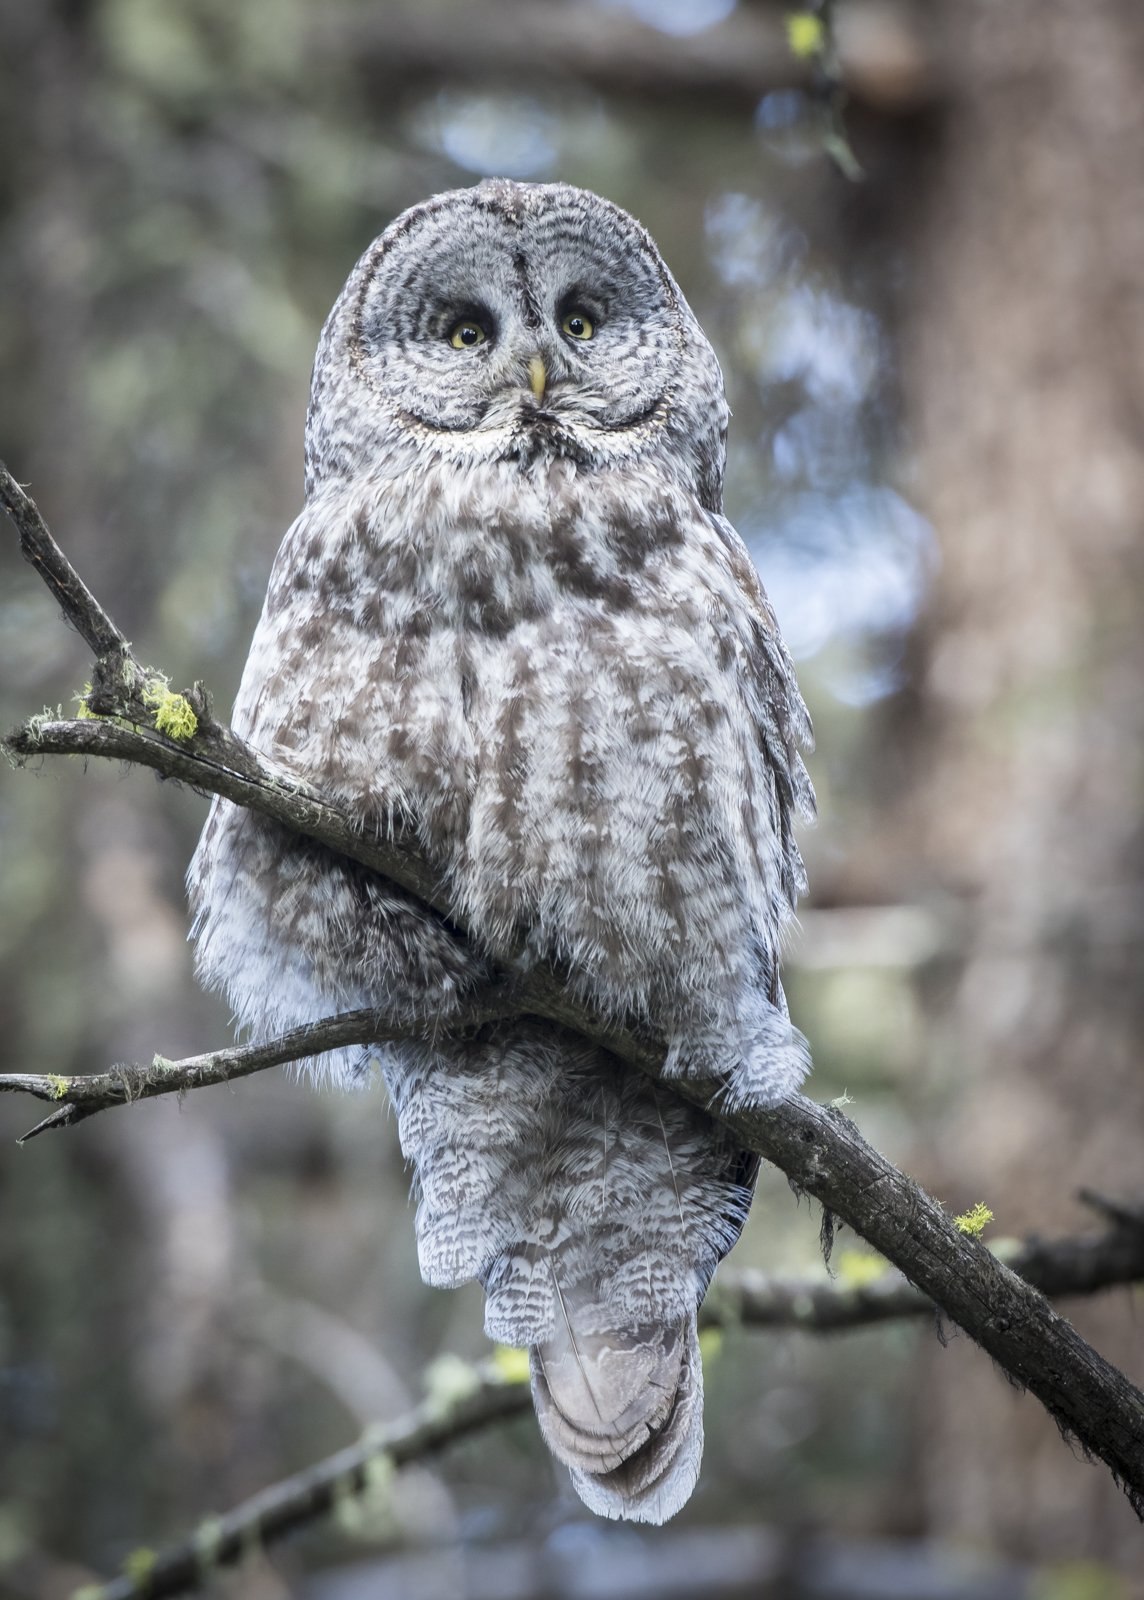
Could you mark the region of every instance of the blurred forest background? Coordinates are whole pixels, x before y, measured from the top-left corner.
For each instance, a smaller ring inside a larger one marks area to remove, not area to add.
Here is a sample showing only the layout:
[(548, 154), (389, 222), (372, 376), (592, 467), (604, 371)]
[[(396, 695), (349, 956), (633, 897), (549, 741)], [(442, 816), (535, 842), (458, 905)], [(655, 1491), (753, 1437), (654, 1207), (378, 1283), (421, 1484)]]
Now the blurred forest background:
[[(820, 826), (804, 839), (813, 890), (790, 960), (791, 1009), (815, 1048), (815, 1096), (849, 1095), (864, 1133), (955, 1211), (985, 1199), (1000, 1236), (1084, 1231), (1080, 1185), (1138, 1197), (1144, 1185), (1142, 733), (1144, 690), (1144, 11), (1138, 0), (854, 1), (837, 7), (848, 133), (866, 180), (849, 183), (823, 153), (823, 119), (770, 0), (0, 0), (0, 450), (142, 658), (230, 703), (278, 540), (300, 504), (301, 438), (310, 362), (321, 321), (361, 248), (407, 203), (492, 173), (583, 183), (634, 211), (650, 228), (721, 356), (734, 410), (727, 503), (771, 591), (817, 725)], [(51, 1600), (408, 1409), (434, 1357), (481, 1355), (480, 1291), (435, 1294), (419, 1284), (407, 1185), (382, 1093), (321, 1094), (280, 1073), (108, 1116), (17, 1150), (35, 1107), (0, 1102), (0, 1594)], [(698, 1494), (673, 1526), (649, 1532), (591, 1522), (523, 1418), (400, 1480), (386, 1504), (307, 1533), (219, 1586), (242, 1597), (748, 1595), (1124, 1600), (1143, 1594), (1144, 1538), (1106, 1472), (1069, 1452), (1038, 1403), (1013, 1391), (977, 1348), (920, 1324), (826, 1338), (744, 1331), (726, 1336), (708, 1368), (708, 1452)], [(68, 763), (0, 776), (0, 1054), (5, 1068), (71, 1073), (222, 1045), (229, 1018), (193, 985), (182, 878), (207, 802), (143, 774)], [(9, 536), (0, 538), (0, 717), (7, 726), (79, 692), (89, 661)], [(770, 1171), (734, 1262), (790, 1273), (820, 1271), (816, 1216)], [(1144, 1380), (1139, 1294), (1126, 1290), (1065, 1308), (1104, 1355)]]

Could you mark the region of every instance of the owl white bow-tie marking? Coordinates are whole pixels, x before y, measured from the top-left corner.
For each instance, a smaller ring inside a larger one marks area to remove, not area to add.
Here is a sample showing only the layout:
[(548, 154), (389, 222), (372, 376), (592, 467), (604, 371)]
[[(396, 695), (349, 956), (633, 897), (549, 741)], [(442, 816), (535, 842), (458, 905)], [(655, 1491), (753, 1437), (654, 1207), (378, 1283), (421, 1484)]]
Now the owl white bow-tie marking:
[[(778, 974), (780, 933), (804, 884), (792, 814), (812, 815), (814, 798), (796, 746), (810, 742), (808, 721), (774, 617), (741, 541), (721, 513), (727, 410), (717, 359), (648, 234), (622, 210), (587, 191), (496, 180), (436, 197), (398, 217), (363, 255), (329, 317), (318, 348), (306, 434), (306, 503), (278, 555), (233, 714), (236, 732), (355, 809), (365, 826), (410, 817), (471, 939), (368, 870), (217, 799), (190, 870), (200, 972), (262, 1034), (352, 1007), (407, 1001), (419, 1015), (485, 978), (490, 957), (560, 962), (598, 1011), (644, 1014), (671, 1040), (671, 1071), (718, 1070), (732, 1097), (766, 1105), (797, 1088), (808, 1066), (804, 1040), (790, 1025)], [(494, 1023), (467, 1041), (393, 1045), (381, 1063), (420, 1194), (416, 1222), (421, 1274), (433, 1286), (481, 1281), (490, 1338), (529, 1348), (539, 1426), (588, 1507), (605, 1516), (660, 1522), (676, 1512), (694, 1488), (702, 1450), (702, 1378), (695, 1315), (714, 1269), (742, 1230), (758, 1165), (717, 1122), (599, 1048), (544, 1020)], [(321, 1063), (350, 1079), (361, 1065), (349, 1052)]]

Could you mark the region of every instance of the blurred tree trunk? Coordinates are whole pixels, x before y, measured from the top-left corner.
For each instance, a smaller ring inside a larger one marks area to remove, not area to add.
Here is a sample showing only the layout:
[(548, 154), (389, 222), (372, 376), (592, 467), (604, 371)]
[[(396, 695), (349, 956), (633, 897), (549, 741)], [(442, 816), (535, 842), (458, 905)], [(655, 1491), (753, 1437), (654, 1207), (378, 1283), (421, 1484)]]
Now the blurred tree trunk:
[[(911, 291), (902, 326), (905, 402), (923, 498), (941, 537), (942, 567), (918, 646), (916, 692), (892, 737), (906, 751), (904, 783), (885, 803), (887, 835), (924, 881), (969, 902), (971, 937), (955, 979), (928, 984), (932, 1145), (916, 1170), (952, 1206), (985, 1199), (1005, 1234), (1078, 1225), (1077, 1185), (1123, 1194), (1144, 1187), (1141, 760), (1144, 702), (1144, 9), (1137, 0), (974, 0), (957, 8), (946, 42), (950, 98), (913, 194)], [(1141, 1529), (1109, 1480), (1066, 1450), (1040, 1407), (1013, 1392), (964, 1340), (929, 1355), (917, 1445), (918, 1513), (935, 1533), (993, 1541), (1047, 1560), (1088, 1554), (1138, 1570)], [(1073, 1309), (1082, 1331), (1139, 1382), (1144, 1372), (1141, 1329), (1125, 1294)]]

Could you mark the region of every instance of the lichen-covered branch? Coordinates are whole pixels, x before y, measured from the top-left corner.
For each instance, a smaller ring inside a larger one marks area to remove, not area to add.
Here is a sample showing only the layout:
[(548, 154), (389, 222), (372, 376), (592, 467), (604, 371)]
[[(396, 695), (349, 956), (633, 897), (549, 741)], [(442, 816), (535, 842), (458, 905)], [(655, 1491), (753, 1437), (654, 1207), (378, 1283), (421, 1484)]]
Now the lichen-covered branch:
[[(1144, 1394), (1086, 1343), (1040, 1293), (957, 1228), (941, 1206), (870, 1146), (843, 1112), (796, 1094), (772, 1109), (735, 1105), (718, 1079), (668, 1077), (664, 1070), (667, 1041), (633, 1019), (604, 1022), (574, 996), (559, 970), (540, 969), (519, 980), (511, 989), (514, 1012), (547, 1017), (584, 1034), (726, 1122), (742, 1144), (779, 1167), (795, 1185), (860, 1234), (988, 1352), (1014, 1381), (1035, 1393), (1063, 1429), (1107, 1464), (1139, 1514), (1144, 1508)], [(396, 880), (465, 932), (428, 864), (418, 861), (411, 830), (397, 824), (387, 837), (365, 836), (351, 813), (261, 758), (212, 719), (208, 698), (199, 687), (186, 694), (197, 716), (195, 733), (178, 741), (158, 731), (140, 689), (149, 680), (119, 645), (117, 631), (106, 655), (97, 658), (89, 707), (99, 720), (26, 724), (6, 741), (16, 759), (47, 753), (97, 754), (138, 761), (208, 792), (221, 793)], [(32, 502), (0, 468), (0, 491), (29, 560), (47, 572), (46, 548), (52, 550), (50, 587), (78, 627), (87, 595), (52, 542)], [(511, 974), (494, 974), (496, 984), (508, 986)]]
[[(864, 1255), (844, 1264), (836, 1278), (782, 1279), (749, 1268), (720, 1272), (703, 1307), (704, 1325), (793, 1328), (816, 1333), (841, 1332), (878, 1323), (933, 1315), (941, 1310), (899, 1272), (879, 1265), (877, 1258)], [(1103, 1232), (1051, 1240), (1003, 1241), (989, 1245), (992, 1254), (1017, 1276), (1054, 1299), (1093, 1294), (1111, 1287), (1144, 1283), (1144, 1217), (1143, 1213), (1113, 1224)]]
[[(75, 1600), (155, 1600), (183, 1593), (207, 1581), (213, 1569), (239, 1561), (244, 1555), (330, 1513), (344, 1500), (385, 1482), (390, 1471), (430, 1456), (469, 1435), (529, 1409), (525, 1359), (507, 1351), (508, 1361), (490, 1361), (477, 1368), (452, 1367), (450, 1393), (431, 1397), (398, 1424), (369, 1431), (361, 1441), (267, 1489), (223, 1515), (209, 1517), (192, 1536), (158, 1553), (140, 1551), (128, 1558), (123, 1574), (105, 1584), (87, 1587)], [(867, 1257), (877, 1275), (872, 1281), (841, 1282), (819, 1277), (783, 1281), (752, 1271), (722, 1270), (700, 1313), (700, 1327), (793, 1328), (808, 1332), (839, 1332), (886, 1320), (932, 1315), (935, 1307), (899, 1274)], [(1064, 1295), (1144, 1280), (1144, 1216), (1115, 1223), (1102, 1235), (1013, 1245), (1009, 1265), (1050, 1293)]]
[(861, 178), (863, 174), (848, 140), (843, 117), (847, 96), (837, 34), (834, 0), (804, 0), (803, 10), (789, 12), (786, 19), (788, 39), (792, 54), (811, 67), (810, 90), (820, 120), (822, 145), (843, 176), (853, 181)]
[(384, 1478), (389, 1471), (430, 1457), (469, 1434), (530, 1407), (529, 1385), (503, 1376), (492, 1362), (472, 1371), (472, 1381), (447, 1398), (429, 1397), (408, 1416), (388, 1427), (369, 1430), (361, 1441), (283, 1481), (265, 1489), (226, 1514), (210, 1517), (187, 1539), (159, 1553), (141, 1549), (128, 1558), (123, 1574), (106, 1584), (87, 1586), (73, 1600), (157, 1600), (187, 1592), (207, 1582), (214, 1569), (238, 1562), (245, 1554), (321, 1517)]

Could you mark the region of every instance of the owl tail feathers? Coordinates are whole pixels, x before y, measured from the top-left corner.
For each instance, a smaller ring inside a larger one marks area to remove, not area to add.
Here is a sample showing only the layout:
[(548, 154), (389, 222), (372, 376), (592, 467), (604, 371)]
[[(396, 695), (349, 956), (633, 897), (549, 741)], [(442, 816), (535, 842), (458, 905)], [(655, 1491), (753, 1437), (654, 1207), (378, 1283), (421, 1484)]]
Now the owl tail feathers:
[(586, 1306), (579, 1314), (567, 1307), (555, 1335), (531, 1350), (533, 1400), (542, 1434), (553, 1454), (570, 1468), (573, 1487), (591, 1511), (606, 1518), (661, 1524), (676, 1514), (690, 1497), (698, 1477), (703, 1447), (703, 1382), (694, 1311), (672, 1326), (656, 1325), (620, 1331), (592, 1332), (602, 1306)]

